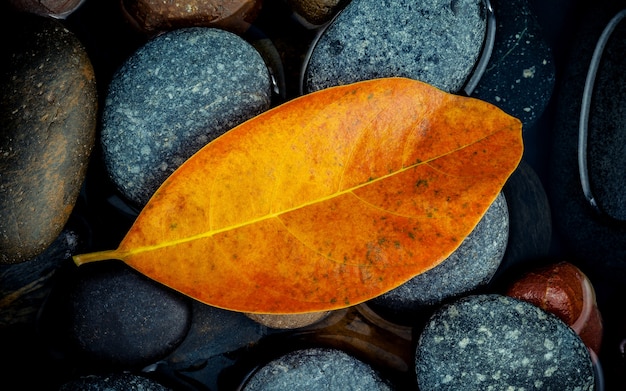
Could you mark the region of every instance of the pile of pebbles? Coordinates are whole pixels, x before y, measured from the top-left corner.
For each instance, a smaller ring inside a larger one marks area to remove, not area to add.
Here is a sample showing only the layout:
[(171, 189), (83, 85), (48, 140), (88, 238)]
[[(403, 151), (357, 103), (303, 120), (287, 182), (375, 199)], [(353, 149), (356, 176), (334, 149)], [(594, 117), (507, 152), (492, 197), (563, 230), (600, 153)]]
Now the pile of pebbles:
[[(624, 216), (624, 160), (604, 158), (619, 155), (624, 133), (613, 131), (623, 116), (619, 105), (626, 89), (618, 69), (626, 22), (615, 21), (616, 28), (597, 76), (599, 98), (592, 100), (588, 147), (592, 185), (601, 207), (600, 213), (571, 191), (578, 191), (574, 124), (593, 47), (602, 29), (621, 8), (603, 1), (564, 2), (559, 25), (547, 25), (545, 17), (556, 10), (527, 0), (379, 1), (296, 0), (180, 1), (180, 8), (151, 0), (46, 2), (12, 0), (0, 8), (3, 62), (0, 77), (0, 298), (1, 384), (44, 390), (279, 390), (340, 389), (397, 390), (528, 389), (595, 390), (625, 385), (618, 375), (625, 365), (616, 348), (626, 336), (626, 322), (612, 298), (625, 287)], [(448, 92), (484, 99), (523, 121), (524, 159), (472, 233), (441, 265), (370, 301), (340, 310), (295, 316), (236, 313), (204, 305), (148, 279), (116, 260), (75, 267), (70, 257), (75, 254), (115, 248), (153, 192), (181, 164), (204, 145), (243, 121), (297, 96), (341, 84), (394, 75), (421, 80)], [(579, 26), (584, 55), (566, 60), (558, 33)], [(611, 129), (605, 142), (597, 131), (605, 125)], [(592, 21), (576, 18), (582, 15), (597, 15)]]

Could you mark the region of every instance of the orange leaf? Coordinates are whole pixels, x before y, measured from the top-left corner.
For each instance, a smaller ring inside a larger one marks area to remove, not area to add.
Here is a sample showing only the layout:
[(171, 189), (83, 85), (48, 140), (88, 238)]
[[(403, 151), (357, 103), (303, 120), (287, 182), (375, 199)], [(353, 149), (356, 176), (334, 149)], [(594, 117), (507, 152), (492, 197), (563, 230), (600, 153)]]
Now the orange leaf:
[(477, 224), (519, 162), (522, 152), (521, 122), (486, 102), (445, 93), (424, 83), (401, 77), (366, 81), (319, 91), (293, 100), (241, 124), (204, 147), (168, 178), (147, 204), (117, 250), (75, 256), (76, 264), (111, 258), (120, 259), (147, 276), (207, 304), (231, 310), (261, 313), (294, 313), (329, 310), (356, 304), (374, 297), (437, 265), (455, 250)]

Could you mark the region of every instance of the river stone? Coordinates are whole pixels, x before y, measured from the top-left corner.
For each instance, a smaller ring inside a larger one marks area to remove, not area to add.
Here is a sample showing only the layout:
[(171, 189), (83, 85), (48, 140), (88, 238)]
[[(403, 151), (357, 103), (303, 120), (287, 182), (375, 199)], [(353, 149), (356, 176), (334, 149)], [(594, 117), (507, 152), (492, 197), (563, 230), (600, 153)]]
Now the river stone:
[(119, 262), (104, 262), (99, 264), (84, 265), (80, 267), (68, 291), (67, 305), (69, 340), (77, 346), (79, 356), (90, 362), (99, 364), (102, 369), (106, 367), (128, 369), (139, 368), (164, 357), (175, 349), (183, 340), (189, 329), (191, 318), (191, 307), (187, 298), (143, 276)]
[(381, 313), (400, 320), (409, 321), (421, 309), (437, 305), (451, 298), (459, 296), (478, 289), (488, 283), (498, 268), (504, 255), (508, 240), (509, 222), (509, 214), (505, 197), (501, 193), (488, 209), (483, 217), (474, 229), (448, 258), (435, 267), (415, 277), (398, 287), (368, 302), (373, 309)]
[(368, 79), (397, 76), (412, 78), (426, 82), (448, 92), (455, 92), (461, 89), (472, 70), (480, 54), (486, 31), (486, 11), (482, 0), (435, 0), (428, 2), (417, 2), (409, 0), (353, 0), (347, 5), (322, 34), (312, 48), (303, 78), (303, 91), (310, 92), (336, 85), (341, 85)]
[(148, 34), (155, 34), (159, 32), (181, 28), (199, 26), (219, 28), (241, 34), (245, 32), (258, 15), (262, 2), (261, 0), (179, 0), (175, 2), (159, 0), (121, 0), (121, 9), (129, 21), (138, 29)]
[(102, 116), (102, 143), (104, 159), (109, 175), (122, 194), (137, 206), (142, 207), (165, 179), (189, 157), (210, 141), (237, 125), (269, 108), (271, 97), (269, 73), (261, 56), (255, 49), (241, 38), (223, 30), (197, 27), (172, 31), (156, 37), (134, 53), (116, 73), (110, 85)]
[(66, 223), (75, 204), (86, 173), (87, 165), (95, 138), (97, 103), (95, 77), (91, 62), (78, 39), (59, 22), (49, 18), (26, 14), (5, 14), (0, 28), (2, 36), (12, 38), (1, 40), (0, 49), (4, 59), (0, 66), (0, 193), (0, 263), (14, 263), (26, 261), (42, 253), (58, 236)]
[(340, 350), (321, 348), (313, 348), (295, 351), (278, 358), (264, 366), (254, 373), (244, 386), (242, 391), (276, 391), (283, 390), (300, 391), (317, 390), (321, 391), (348, 390), (367, 390), (371, 391), (392, 389), (370, 366)]
[(50, 16), (55, 18), (64, 19), (76, 10), (86, 0), (9, 0), (8, 3), (16, 10), (28, 12), (43, 16)]
[(493, 50), (485, 71), (471, 96), (489, 102), (522, 121), (524, 131), (533, 126), (548, 104), (555, 86), (555, 68), (551, 50), (543, 37), (540, 25), (529, 7), (527, 0), (491, 0), (497, 24)]
[(313, 25), (321, 25), (329, 21), (347, 1), (345, 0), (287, 0), (287, 4), (300, 16), (307, 22)]
[(558, 318), (529, 303), (501, 295), (492, 294), (465, 297), (438, 310), (426, 325), (418, 341), (415, 364), (418, 386), (421, 391), (438, 390), (516, 390), (525, 389), (560, 390), (593, 390), (595, 378), (590, 353), (576, 333)]
[[(549, 155), (549, 173), (546, 187), (552, 211), (555, 235), (566, 256), (590, 278), (595, 288), (600, 309), (605, 303), (623, 295), (623, 287), (626, 276), (626, 225), (597, 212), (584, 197), (579, 174), (578, 153), (579, 120), (584, 86), (593, 51), (600, 36), (605, 27), (618, 11), (626, 7), (626, 0), (618, 3), (603, 2), (585, 7), (581, 12), (588, 16), (572, 37), (572, 49), (569, 53), (556, 104), (553, 138)], [(588, 163), (594, 192), (600, 191), (598, 180), (614, 181), (614, 185), (606, 182), (603, 186), (611, 186), (623, 196), (624, 177), (623, 155), (624, 143), (619, 141), (614, 129), (602, 129), (607, 136), (598, 137), (599, 128), (590, 127), (588, 137)], [(607, 177), (592, 170), (602, 164), (598, 155), (602, 148), (614, 158), (614, 177)], [(603, 77), (614, 78), (615, 82), (623, 79), (623, 75), (606, 74), (599, 68), (592, 100), (601, 99), (606, 101), (607, 97), (599, 98), (597, 92)], [(602, 110), (598, 117), (592, 110), (590, 114), (591, 122), (604, 118), (608, 119), (606, 111)], [(623, 107), (618, 109), (613, 104), (611, 118), (623, 117)], [(605, 206), (608, 198), (602, 198), (597, 193), (599, 206)], [(622, 56), (612, 58), (623, 64)], [(616, 38), (620, 36), (619, 29), (613, 32)], [(616, 85), (606, 92), (618, 90)], [(612, 123), (606, 120), (607, 127)], [(615, 105), (620, 97), (616, 96)], [(609, 41), (609, 48), (614, 44)], [(624, 20), (619, 24), (624, 25)]]
[(69, 381), (61, 385), (58, 391), (125, 391), (129, 390), (146, 391), (168, 391), (170, 389), (149, 378), (129, 373), (116, 373), (107, 375), (93, 375), (83, 376), (77, 379)]

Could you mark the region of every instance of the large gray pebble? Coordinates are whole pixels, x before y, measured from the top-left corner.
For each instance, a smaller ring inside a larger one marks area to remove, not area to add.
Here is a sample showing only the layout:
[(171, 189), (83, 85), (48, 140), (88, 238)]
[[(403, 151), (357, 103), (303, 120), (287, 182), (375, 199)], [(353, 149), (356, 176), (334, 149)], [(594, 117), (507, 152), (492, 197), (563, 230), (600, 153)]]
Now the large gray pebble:
[(260, 54), (242, 38), (222, 30), (198, 27), (171, 31), (157, 37), (135, 52), (117, 72), (110, 85), (102, 117), (102, 142), (104, 158), (109, 175), (124, 196), (139, 207), (145, 205), (154, 192), (167, 177), (194, 153), (213, 139), (239, 124), (269, 108), (271, 97), (269, 72)]
[(533, 389), (550, 390), (594, 390), (594, 374), (590, 353), (576, 333), (558, 318), (529, 303), (504, 296), (492, 294), (466, 297), (443, 307), (433, 315), (419, 338), (416, 354), (416, 372), (420, 391), (439, 390), (529, 390)]
[(335, 85), (340, 85), (373, 78), (400, 76), (421, 80), (449, 92), (459, 91), (471, 72), (480, 54), (486, 30), (486, 15), (483, 0), (437, 0), (426, 2), (418, 2), (410, 0), (353, 0), (326, 29), (313, 48), (304, 76), (303, 89), (308, 92), (315, 91)]

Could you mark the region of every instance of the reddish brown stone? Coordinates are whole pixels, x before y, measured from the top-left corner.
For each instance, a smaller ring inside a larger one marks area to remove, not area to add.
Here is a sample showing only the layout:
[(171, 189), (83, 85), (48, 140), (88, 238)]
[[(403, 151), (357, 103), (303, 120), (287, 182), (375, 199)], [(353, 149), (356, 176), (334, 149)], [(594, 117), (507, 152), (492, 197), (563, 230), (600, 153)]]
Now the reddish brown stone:
[(294, 11), (308, 22), (314, 25), (321, 25), (331, 20), (332, 18), (347, 2), (346, 0), (288, 0), (288, 4)]
[(140, 30), (148, 34), (153, 34), (178, 28), (200, 26), (220, 28), (237, 33), (244, 33), (257, 16), (263, 0), (214, 0), (210, 1), (192, 0), (163, 1), (159, 0), (121, 0), (123, 11), (131, 23)]
[(58, 18), (65, 18), (79, 7), (85, 0), (9, 0), (12, 7), (17, 10), (24, 11), (44, 16), (52, 16)]
[(2, 40), (0, 51), (5, 59), (0, 67), (0, 263), (16, 263), (31, 259), (43, 252), (58, 236), (68, 219), (76, 201), (86, 173), (87, 163), (94, 143), (97, 105), (95, 79), (91, 62), (77, 38), (56, 20), (28, 14), (12, 15), (2, 22), (2, 36), (13, 38)]
[(581, 338), (587, 346), (595, 352), (599, 352), (602, 338), (602, 325), (601, 316), (596, 303), (595, 293), (590, 281), (582, 271), (572, 264), (565, 262), (561, 262), (529, 272), (513, 283), (505, 293), (509, 296), (529, 302), (557, 316), (572, 328)]

